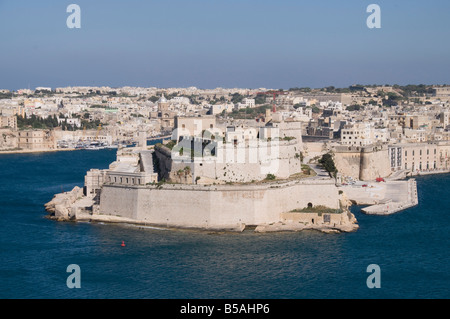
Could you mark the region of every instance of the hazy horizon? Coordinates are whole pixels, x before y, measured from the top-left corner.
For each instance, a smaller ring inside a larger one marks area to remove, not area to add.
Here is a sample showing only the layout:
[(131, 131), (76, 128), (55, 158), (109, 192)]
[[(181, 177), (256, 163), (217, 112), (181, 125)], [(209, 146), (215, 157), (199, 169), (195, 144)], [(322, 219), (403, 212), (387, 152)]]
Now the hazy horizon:
[[(54, 0), (31, 1), (19, 0), (0, 0), (0, 35), (3, 43), (0, 52), (0, 88), (14, 90), (39, 87), (91, 86), (180, 88), (193, 86), (206, 89), (217, 88), (284, 88), (303, 87), (320, 88), (330, 86), (342, 88), (355, 84), (369, 85), (376, 84), (432, 84), (441, 85), (450, 82), (450, 43), (446, 40), (450, 29), (450, 1), (436, 0), (432, 4), (422, 1), (375, 1), (381, 7), (381, 29), (369, 29), (365, 23), (369, 15), (365, 8), (374, 1), (349, 0), (344, 3), (329, 0), (317, 1), (278, 1), (234, 0), (222, 1), (196, 0), (188, 2), (180, 0), (160, 1), (108, 1), (104, 0), (67, 2)], [(81, 7), (81, 29), (69, 29), (65, 23), (69, 15), (65, 9), (73, 2)]]

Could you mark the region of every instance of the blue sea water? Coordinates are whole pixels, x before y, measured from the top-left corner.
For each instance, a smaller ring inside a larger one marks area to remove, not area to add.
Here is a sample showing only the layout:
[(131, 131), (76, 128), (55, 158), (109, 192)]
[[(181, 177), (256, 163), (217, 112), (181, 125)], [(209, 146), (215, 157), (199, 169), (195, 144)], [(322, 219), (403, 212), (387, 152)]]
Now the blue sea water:
[[(419, 206), (388, 216), (371, 216), (362, 214), (359, 207), (351, 207), (361, 227), (354, 233), (326, 234), (313, 231), (286, 233), (257, 234), (250, 231), (239, 233), (220, 233), (189, 231), (177, 231), (97, 223), (58, 222), (47, 219), (43, 205), (51, 199), (55, 193), (71, 190), (76, 185), (83, 186), (85, 172), (91, 168), (106, 168), (115, 158), (115, 150), (79, 151), (53, 153), (0, 155), (0, 298), (201, 298), (255, 298), (259, 299), (338, 298), (450, 298), (450, 259), (449, 248), (450, 226), (449, 208), (450, 174), (417, 177)], [(65, 283), (69, 274), (66, 270), (69, 264), (78, 264), (81, 270), (81, 289), (69, 289)], [(378, 264), (381, 271), (381, 288), (369, 289), (366, 284), (369, 264)], [(120, 247), (123, 240), (127, 246)]]

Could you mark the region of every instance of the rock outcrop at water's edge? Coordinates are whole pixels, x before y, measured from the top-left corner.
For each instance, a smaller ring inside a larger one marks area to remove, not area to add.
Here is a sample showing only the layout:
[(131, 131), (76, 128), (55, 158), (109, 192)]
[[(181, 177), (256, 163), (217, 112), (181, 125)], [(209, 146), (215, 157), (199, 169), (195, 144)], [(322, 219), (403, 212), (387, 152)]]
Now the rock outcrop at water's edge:
[(61, 193), (54, 195), (53, 199), (49, 202), (44, 205), (47, 212), (49, 212), (49, 217), (59, 220), (68, 220), (75, 219), (76, 215), (72, 214), (72, 208), (74, 203), (79, 199), (83, 197), (83, 189), (77, 186), (70, 191)]
[(285, 218), (282, 221), (275, 223), (260, 225), (256, 227), (255, 232), (263, 233), (266, 232), (295, 232), (305, 230), (315, 230), (327, 233), (331, 233), (352, 232), (357, 230), (359, 226), (355, 217), (351, 212), (345, 211), (340, 214), (336, 214), (339, 219), (338, 221), (330, 222), (324, 222), (320, 220), (316, 221), (306, 214), (293, 213), (283, 214)]

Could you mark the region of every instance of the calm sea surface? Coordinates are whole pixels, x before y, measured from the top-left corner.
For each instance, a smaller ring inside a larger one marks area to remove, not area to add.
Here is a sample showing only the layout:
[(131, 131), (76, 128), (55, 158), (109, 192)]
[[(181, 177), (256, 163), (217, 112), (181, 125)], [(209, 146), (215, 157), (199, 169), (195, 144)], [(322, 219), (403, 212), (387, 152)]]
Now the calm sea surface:
[[(450, 174), (418, 177), (419, 206), (390, 216), (370, 216), (362, 214), (357, 206), (352, 208), (361, 227), (357, 232), (341, 234), (324, 234), (313, 231), (294, 233), (256, 234), (250, 231), (235, 234), (186, 231), (172, 231), (131, 226), (92, 223), (57, 222), (47, 219), (43, 205), (52, 199), (54, 194), (83, 185), (85, 172), (91, 168), (106, 168), (115, 158), (116, 150), (99, 150), (33, 154), (0, 155), (0, 298), (266, 298), (270, 299), (287, 298), (450, 298)], [(67, 267), (71, 264), (78, 264), (81, 270), (81, 289), (70, 289), (66, 287)], [(381, 288), (369, 289), (366, 284), (367, 268), (371, 264), (378, 264), (381, 270)], [(123, 240), (127, 247), (120, 247)]]

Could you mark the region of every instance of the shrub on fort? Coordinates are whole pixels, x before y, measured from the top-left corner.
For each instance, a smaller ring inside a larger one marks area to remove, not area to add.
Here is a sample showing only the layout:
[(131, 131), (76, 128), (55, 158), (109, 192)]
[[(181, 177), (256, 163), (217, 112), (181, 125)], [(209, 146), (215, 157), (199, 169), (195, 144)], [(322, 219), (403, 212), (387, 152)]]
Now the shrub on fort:
[(264, 179), (269, 180), (275, 180), (276, 178), (277, 177), (273, 174), (269, 174), (271, 173), (267, 174), (266, 178)]
[(164, 145), (165, 146), (171, 150), (172, 150), (175, 145), (177, 144), (176, 141), (171, 140)]
[(301, 166), (303, 174), (307, 175), (311, 175), (311, 169), (308, 165), (302, 164)]

